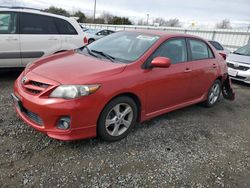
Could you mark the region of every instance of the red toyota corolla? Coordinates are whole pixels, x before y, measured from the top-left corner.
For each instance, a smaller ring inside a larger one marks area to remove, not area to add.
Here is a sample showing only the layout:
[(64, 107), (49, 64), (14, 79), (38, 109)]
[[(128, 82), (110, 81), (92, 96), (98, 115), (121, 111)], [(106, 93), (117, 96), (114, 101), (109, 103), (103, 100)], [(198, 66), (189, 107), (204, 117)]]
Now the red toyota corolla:
[(235, 99), (227, 72), (227, 67), (225, 61), (207, 41), (193, 36), (182, 34), (170, 34), (158, 31), (126, 31), (116, 33), (99, 40), (80, 50), (68, 51), (43, 58), (28, 66), (15, 82), (13, 98), (15, 102), (15, 107), (18, 114), (27, 124), (55, 139), (64, 140), (82, 139), (98, 136), (107, 141), (114, 141), (124, 138), (133, 128), (137, 121), (141, 122), (162, 114), (197, 103), (203, 102), (206, 106), (211, 107), (217, 102), (222, 91), (224, 97), (230, 100)]

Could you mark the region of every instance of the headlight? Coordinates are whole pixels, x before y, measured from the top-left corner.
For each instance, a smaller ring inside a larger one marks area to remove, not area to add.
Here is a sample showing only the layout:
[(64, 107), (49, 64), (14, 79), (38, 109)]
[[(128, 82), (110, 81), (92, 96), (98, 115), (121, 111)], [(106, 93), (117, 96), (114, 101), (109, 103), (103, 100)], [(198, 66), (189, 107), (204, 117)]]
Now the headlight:
[(86, 96), (96, 92), (100, 87), (100, 85), (96, 84), (98, 85), (63, 85), (59, 86), (51, 93), (49, 97), (54, 98), (59, 98), (72, 99), (77, 98), (82, 96)]

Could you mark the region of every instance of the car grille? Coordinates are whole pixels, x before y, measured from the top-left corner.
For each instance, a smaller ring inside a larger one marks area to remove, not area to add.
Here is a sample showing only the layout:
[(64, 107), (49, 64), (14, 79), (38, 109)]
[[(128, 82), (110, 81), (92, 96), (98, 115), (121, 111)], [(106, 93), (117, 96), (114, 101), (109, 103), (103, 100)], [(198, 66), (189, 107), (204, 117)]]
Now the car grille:
[(242, 66), (243, 65), (236, 66), (232, 63), (227, 63), (227, 66), (234, 69), (244, 71), (246, 71), (250, 69), (250, 67)]
[(26, 116), (39, 125), (42, 126), (44, 125), (43, 120), (36, 114), (30, 111), (24, 107), (22, 105), (22, 111)]
[(245, 80), (247, 78), (245, 77), (236, 75), (238, 76), (234, 77), (235, 78)]
[(26, 92), (27, 90), (28, 92), (36, 95), (39, 94), (45, 90), (51, 85), (48, 84), (39, 82), (31, 80), (27, 81), (29, 82), (23, 83), (22, 82), (24, 89), (25, 87)]

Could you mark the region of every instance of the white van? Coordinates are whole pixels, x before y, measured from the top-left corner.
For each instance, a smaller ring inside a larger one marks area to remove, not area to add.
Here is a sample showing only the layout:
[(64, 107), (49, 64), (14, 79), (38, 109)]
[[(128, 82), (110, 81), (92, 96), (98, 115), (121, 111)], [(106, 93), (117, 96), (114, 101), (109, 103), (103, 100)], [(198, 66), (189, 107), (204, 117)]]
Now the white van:
[(84, 36), (82, 30), (80, 26), (75, 19), (57, 15), (47, 13), (37, 10), (26, 8), (0, 8), (0, 68), (15, 67), (24, 67), (30, 62), (34, 61), (34, 60), (43, 56), (49, 55), (63, 51), (72, 49), (76, 49), (84, 46), (83, 40)]

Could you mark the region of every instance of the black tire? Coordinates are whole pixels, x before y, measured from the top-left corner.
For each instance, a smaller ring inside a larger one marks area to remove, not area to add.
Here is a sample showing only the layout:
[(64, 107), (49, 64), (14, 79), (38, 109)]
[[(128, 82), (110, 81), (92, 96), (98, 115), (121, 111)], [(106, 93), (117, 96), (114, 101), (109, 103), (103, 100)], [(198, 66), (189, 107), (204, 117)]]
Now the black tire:
[[(211, 107), (215, 105), (218, 101), (220, 97), (222, 89), (222, 85), (220, 80), (215, 80), (215, 81), (208, 91), (207, 99), (206, 100), (203, 104), (207, 107)], [(219, 90), (216, 93), (218, 93), (218, 96), (215, 98), (216, 95), (215, 95), (215, 91), (214, 90), (217, 85)], [(215, 97), (214, 98), (214, 100), (211, 99), (212, 94)], [(214, 95), (213, 94), (211, 93), (214, 93)]]
[(90, 44), (96, 40), (92, 39), (89, 39), (88, 42), (88, 44)]
[[(113, 141), (117, 141), (122, 139), (128, 135), (134, 127), (136, 123), (138, 113), (138, 109), (136, 104), (134, 100), (129, 97), (123, 96), (114, 99), (108, 103), (102, 112), (99, 118), (97, 126), (97, 133), (99, 137), (103, 140), (112, 142)], [(125, 115), (123, 119), (122, 120), (118, 120), (118, 116), (114, 108), (118, 106), (119, 110), (120, 108), (124, 108), (124, 113), (127, 108), (131, 107), (131, 112), (128, 113), (130, 114)], [(110, 135), (115, 132), (114, 130), (116, 126), (120, 127), (117, 130), (123, 133), (119, 135)], [(131, 122), (130, 126), (126, 126), (121, 123), (121, 122), (125, 121), (126, 118), (130, 118), (130, 121), (128, 120), (127, 122)], [(112, 119), (116, 119), (115, 122), (117, 123), (110, 123), (108, 127), (106, 127), (106, 122), (111, 121), (115, 121)], [(113, 120), (109, 119), (112, 114), (115, 116), (111, 119)]]

